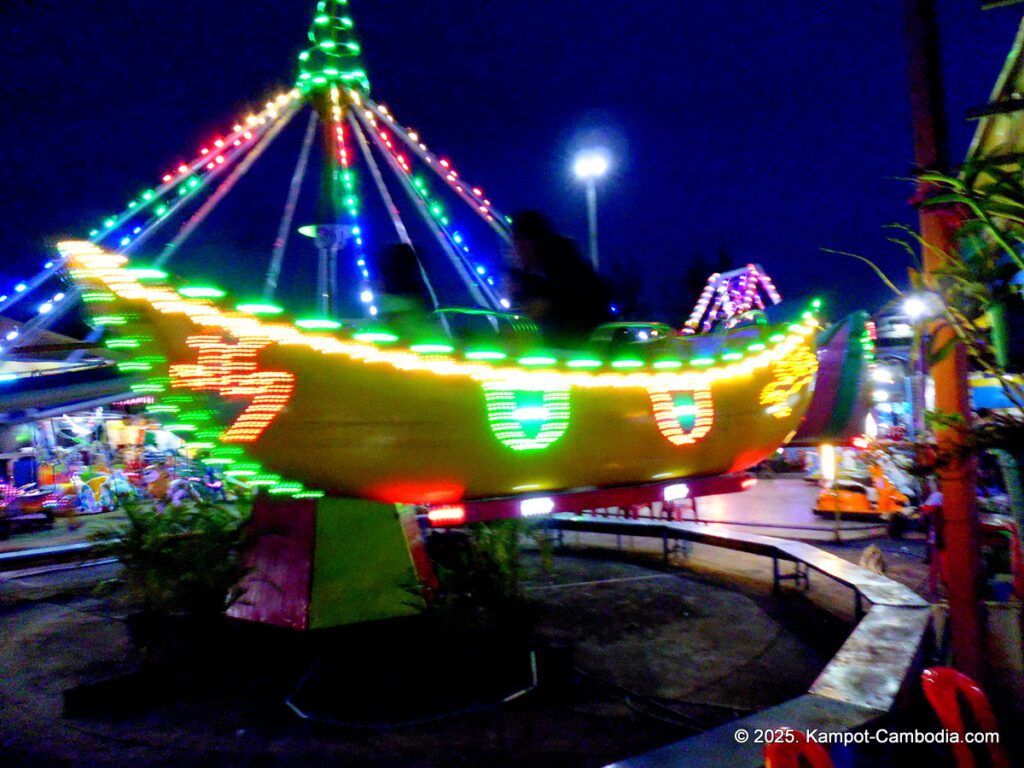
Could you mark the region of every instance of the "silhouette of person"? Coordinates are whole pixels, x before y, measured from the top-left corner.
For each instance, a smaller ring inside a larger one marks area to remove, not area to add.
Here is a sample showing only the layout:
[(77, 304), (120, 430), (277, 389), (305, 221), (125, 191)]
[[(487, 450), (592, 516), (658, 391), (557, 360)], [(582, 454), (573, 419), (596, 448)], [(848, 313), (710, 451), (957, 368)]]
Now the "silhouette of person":
[(403, 336), (415, 336), (436, 329), (430, 318), (433, 306), (429, 290), (423, 277), (418, 256), (411, 245), (400, 243), (384, 247), (379, 260), (378, 283), (380, 287), (379, 304), (381, 317), (391, 329)]
[(611, 293), (592, 266), (580, 253), (572, 241), (558, 234), (545, 216), (537, 211), (524, 211), (514, 217), (512, 228), (514, 266), (509, 275), (509, 298), (515, 307), (536, 322), (546, 341), (556, 346), (572, 348), (581, 346), (597, 326), (611, 320)]

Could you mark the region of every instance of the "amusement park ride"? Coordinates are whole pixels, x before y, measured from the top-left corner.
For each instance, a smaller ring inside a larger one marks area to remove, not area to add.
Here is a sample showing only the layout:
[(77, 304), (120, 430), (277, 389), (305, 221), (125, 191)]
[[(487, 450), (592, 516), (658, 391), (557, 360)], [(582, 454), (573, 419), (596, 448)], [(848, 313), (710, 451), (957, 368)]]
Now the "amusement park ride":
[[(510, 222), (483, 193), (372, 98), (347, 0), (319, 1), (295, 87), (249, 115), (100, 224), (85, 239), (62, 241), (58, 257), (11, 298), (0, 299), (0, 312), (66, 269), (73, 286), (47, 300), (38, 316), (8, 334), (0, 355), (26, 346), (79, 299), (136, 396), (153, 399), (146, 411), (178, 435), (197, 462), (260, 490), (253, 525), (284, 526), (287, 532), (258, 539), (252, 558), (258, 574), (238, 615), (305, 629), (408, 613), (408, 578), (429, 568), (417, 547), (416, 508), (435, 526), (656, 502), (741, 490), (753, 482), (744, 472), (794, 438), (840, 434), (860, 411), (871, 347), (861, 315), (823, 331), (816, 318), (819, 303), (794, 311), (786, 322), (768, 322), (781, 298), (765, 272), (755, 265), (712, 278), (681, 332), (656, 323), (623, 323), (596, 331), (585, 349), (552, 349), (518, 316), (499, 290), (498, 270), (483, 266), (431, 186), (438, 183), (483, 221), (500, 243), (511, 241)], [(169, 277), (164, 267), (295, 116), (309, 106), (309, 120), (260, 298), (235, 301), (214, 284)], [(367, 181), (381, 200), (400, 242), (412, 243), (395, 188), (434, 237), (476, 308), (440, 308), (415, 336), (389, 326), (374, 278), (362, 190)], [(316, 316), (293, 316), (274, 300), (303, 181), (317, 134), (325, 146), (317, 221), (297, 231), (313, 239), (318, 252)], [(352, 257), (362, 319), (339, 317), (339, 258)], [(185, 219), (175, 236), (158, 248), (153, 237), (171, 221)]]

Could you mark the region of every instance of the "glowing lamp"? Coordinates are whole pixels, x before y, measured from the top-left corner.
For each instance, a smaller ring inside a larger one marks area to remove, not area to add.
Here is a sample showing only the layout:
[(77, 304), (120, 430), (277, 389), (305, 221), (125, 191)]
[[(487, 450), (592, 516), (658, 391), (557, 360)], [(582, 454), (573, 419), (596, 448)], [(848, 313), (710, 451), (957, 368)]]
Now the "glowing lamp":
[(124, 270), (138, 280), (162, 280), (167, 278), (168, 274), (164, 271), (159, 269), (142, 267), (136, 268), (128, 268)]
[(519, 359), (519, 363), (524, 366), (530, 367), (534, 367), (554, 365), (557, 362), (555, 358), (546, 356), (536, 355), (538, 356), (528, 356)]
[(397, 335), (388, 332), (380, 331), (364, 331), (353, 334), (353, 338), (357, 341), (372, 343), (379, 343), (384, 344), (397, 342), (399, 338)]
[(296, 320), (295, 325), (305, 330), (335, 330), (341, 328), (342, 324), (337, 321), (325, 318), (307, 318)]
[(881, 367), (877, 367), (872, 372), (872, 380), (878, 383), (888, 384), (893, 382), (893, 378), (891, 373), (887, 368)]
[(467, 352), (465, 356), (468, 360), (487, 361), (496, 361), (505, 359), (507, 357), (506, 353), (496, 350), (473, 350)]
[(830, 483), (835, 480), (836, 472), (836, 454), (834, 446), (827, 444), (822, 444), (819, 449), (821, 473), (822, 478)]
[(542, 406), (534, 406), (530, 407), (524, 407), (516, 408), (512, 413), (512, 417), (519, 421), (530, 421), (534, 422), (547, 420), (550, 415), (549, 409)]
[(575, 175), (582, 180), (592, 180), (605, 176), (610, 168), (610, 159), (608, 153), (601, 148), (581, 151), (576, 157), (573, 168)]
[(666, 502), (671, 502), (683, 500), (689, 496), (689, 488), (687, 484), (680, 483), (666, 486), (663, 490), (663, 500)]
[(418, 354), (431, 355), (439, 355), (450, 354), (454, 351), (454, 347), (448, 344), (438, 343), (423, 343), (411, 345), (410, 349)]
[(926, 303), (921, 297), (913, 296), (906, 299), (903, 304), (903, 311), (909, 318), (915, 321), (923, 317), (929, 309)]
[(554, 509), (555, 504), (553, 499), (549, 497), (535, 497), (520, 501), (520, 514), (524, 517), (540, 516), (550, 514)]
[(236, 306), (237, 310), (244, 313), (256, 315), (277, 315), (283, 313), (283, 307), (268, 303), (254, 302), (256, 303), (244, 303)]
[(444, 525), (456, 525), (464, 523), (467, 518), (466, 506), (459, 504), (451, 504), (432, 508), (428, 511), (427, 516), (430, 523), (435, 526)]
[(196, 298), (200, 299), (204, 298), (213, 299), (221, 298), (225, 296), (225, 292), (217, 288), (210, 286), (187, 286), (178, 290), (179, 294), (187, 298)]

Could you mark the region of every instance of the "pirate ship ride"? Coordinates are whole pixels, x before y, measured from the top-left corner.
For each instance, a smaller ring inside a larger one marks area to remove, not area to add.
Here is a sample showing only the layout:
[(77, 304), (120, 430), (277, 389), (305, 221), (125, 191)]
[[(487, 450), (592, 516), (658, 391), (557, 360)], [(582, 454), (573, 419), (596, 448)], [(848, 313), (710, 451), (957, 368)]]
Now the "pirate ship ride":
[[(155, 401), (149, 408), (209, 463), (281, 497), (339, 496), (402, 503), (439, 503), (624, 486), (738, 472), (759, 462), (796, 434), (815, 390), (817, 324), (813, 306), (780, 323), (768, 323), (759, 289), (779, 299), (768, 277), (754, 266), (724, 279), (715, 275), (682, 333), (656, 323), (619, 323), (597, 329), (586, 349), (547, 349), (499, 293), (497, 271), (484, 265), (430, 183), (431, 174), (502, 242), (510, 241), (510, 222), (483, 193), (372, 98), (347, 0), (322, 0), (317, 6), (296, 84), (181, 164), (82, 239), (63, 241), (53, 270), (69, 268), (76, 287), (44, 317), (21, 328), (23, 345), (79, 297), (125, 372), (144, 378), (131, 388)], [(166, 265), (304, 106), (311, 112), (259, 301), (237, 301), (213, 285), (170, 278)], [(408, 338), (381, 323), (367, 251), (361, 182), (370, 178), (400, 241), (412, 242), (392, 189), (399, 188), (478, 307), (459, 311), (437, 306), (435, 332)], [(318, 251), (315, 317), (292, 317), (274, 299), (311, 150), (319, 135), (324, 147), (319, 223), (299, 230), (314, 239)], [(338, 259), (349, 255), (364, 316), (355, 321), (338, 318)], [(151, 249), (153, 234), (190, 212), (170, 242)], [(458, 332), (465, 318), (481, 321), (490, 334)]]

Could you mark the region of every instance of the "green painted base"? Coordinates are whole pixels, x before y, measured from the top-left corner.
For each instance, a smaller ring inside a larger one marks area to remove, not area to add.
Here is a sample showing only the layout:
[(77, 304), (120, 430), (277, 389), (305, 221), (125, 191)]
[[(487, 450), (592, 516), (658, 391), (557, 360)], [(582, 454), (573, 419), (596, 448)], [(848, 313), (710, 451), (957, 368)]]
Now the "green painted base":
[(359, 500), (324, 498), (319, 501), (316, 516), (315, 538), (308, 622), (310, 630), (409, 615), (419, 612), (424, 605), (418, 588), (419, 582), (406, 532), (408, 528), (401, 517), (412, 514), (410, 508)]
[(250, 543), (243, 558), (250, 571), (243, 581), (244, 596), (229, 609), (231, 617), (301, 630), (320, 629), (411, 615), (422, 609), (423, 603), (418, 584), (433, 582), (432, 570), (426, 555), (420, 530), (412, 507), (341, 498), (306, 499), (298, 500), (262, 496), (255, 501), (249, 527)]

